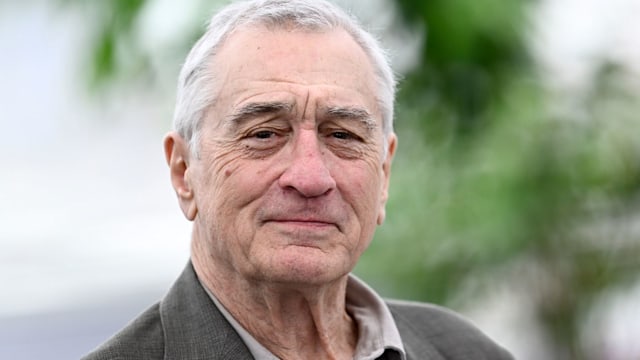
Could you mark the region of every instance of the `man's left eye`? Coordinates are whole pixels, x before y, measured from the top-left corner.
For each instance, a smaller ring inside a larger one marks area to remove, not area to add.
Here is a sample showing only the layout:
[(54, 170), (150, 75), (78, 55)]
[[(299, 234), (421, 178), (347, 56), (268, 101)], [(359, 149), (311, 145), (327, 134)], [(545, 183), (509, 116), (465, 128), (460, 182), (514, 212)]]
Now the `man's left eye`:
[(334, 138), (345, 140), (351, 139), (354, 137), (348, 132), (340, 131), (336, 131), (331, 134)]
[(269, 131), (265, 130), (264, 131), (260, 131), (256, 132), (253, 136), (256, 138), (261, 139), (268, 139), (272, 137), (275, 133), (273, 131)]

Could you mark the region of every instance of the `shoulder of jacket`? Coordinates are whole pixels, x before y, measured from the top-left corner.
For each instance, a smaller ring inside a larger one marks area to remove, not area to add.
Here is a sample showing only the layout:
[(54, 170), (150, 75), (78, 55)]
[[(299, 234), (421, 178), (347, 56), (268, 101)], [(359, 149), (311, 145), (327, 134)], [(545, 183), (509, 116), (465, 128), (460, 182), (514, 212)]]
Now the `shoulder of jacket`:
[(164, 355), (164, 337), (159, 310), (159, 304), (155, 304), (143, 312), (112, 337), (93, 351), (82, 358), (81, 360), (142, 360), (163, 359)]
[(470, 322), (461, 315), (450, 309), (436, 304), (413, 301), (403, 300), (387, 299), (385, 301), (394, 315), (398, 315), (403, 317), (418, 318), (426, 318), (431, 321), (440, 320), (445, 320), (453, 326), (457, 325), (466, 326), (470, 325)]
[(438, 305), (411, 301), (395, 300), (386, 300), (403, 340), (418, 341), (427, 341), (434, 347), (447, 359), (513, 359), (510, 354), (486, 335), (470, 321), (452, 310)]

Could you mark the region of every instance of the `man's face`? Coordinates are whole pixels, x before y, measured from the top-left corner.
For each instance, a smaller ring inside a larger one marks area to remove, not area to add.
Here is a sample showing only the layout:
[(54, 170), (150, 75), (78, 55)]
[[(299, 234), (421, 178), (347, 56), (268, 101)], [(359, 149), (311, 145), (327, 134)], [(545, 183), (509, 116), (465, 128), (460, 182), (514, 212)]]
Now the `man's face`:
[(184, 180), (194, 197), (186, 202), (194, 218), (194, 240), (212, 265), (241, 275), (247, 279), (284, 283), (326, 283), (347, 274), (370, 243), (377, 224), (383, 221), (391, 159), (395, 148), (395, 135), (388, 136), (388, 154), (384, 155), (381, 113), (375, 100), (376, 84), (373, 68), (363, 51), (347, 33), (341, 30), (323, 33), (266, 29), (261, 27), (244, 27), (227, 40), (211, 65), (219, 76), (216, 80), (217, 98), (202, 124), (198, 158), (189, 158)]

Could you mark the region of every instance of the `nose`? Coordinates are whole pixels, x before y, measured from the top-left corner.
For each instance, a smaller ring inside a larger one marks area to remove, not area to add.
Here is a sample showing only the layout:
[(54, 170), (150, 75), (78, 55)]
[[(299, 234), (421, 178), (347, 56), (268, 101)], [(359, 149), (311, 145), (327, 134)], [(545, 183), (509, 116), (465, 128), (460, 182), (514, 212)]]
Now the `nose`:
[(285, 189), (294, 190), (304, 197), (317, 197), (328, 193), (336, 187), (336, 183), (327, 164), (324, 153), (327, 150), (322, 149), (316, 131), (312, 130), (301, 130), (294, 138), (293, 146), (287, 160), (287, 166), (280, 177), (278, 182), (281, 188)]

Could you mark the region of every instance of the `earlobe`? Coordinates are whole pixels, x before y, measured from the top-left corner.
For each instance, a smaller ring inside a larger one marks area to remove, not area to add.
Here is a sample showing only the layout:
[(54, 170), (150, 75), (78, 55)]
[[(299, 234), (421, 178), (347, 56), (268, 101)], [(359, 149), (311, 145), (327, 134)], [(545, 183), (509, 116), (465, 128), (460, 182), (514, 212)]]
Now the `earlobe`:
[(171, 182), (178, 198), (179, 204), (183, 213), (188, 220), (194, 220), (197, 214), (197, 205), (195, 199), (195, 195), (190, 176), (191, 171), (190, 162), (190, 150), (185, 140), (177, 132), (169, 132), (164, 139), (164, 146), (165, 158), (169, 167), (170, 171)]
[(377, 221), (377, 225), (382, 225), (384, 222), (386, 215), (385, 205), (381, 205), (381, 207), (378, 214)]

